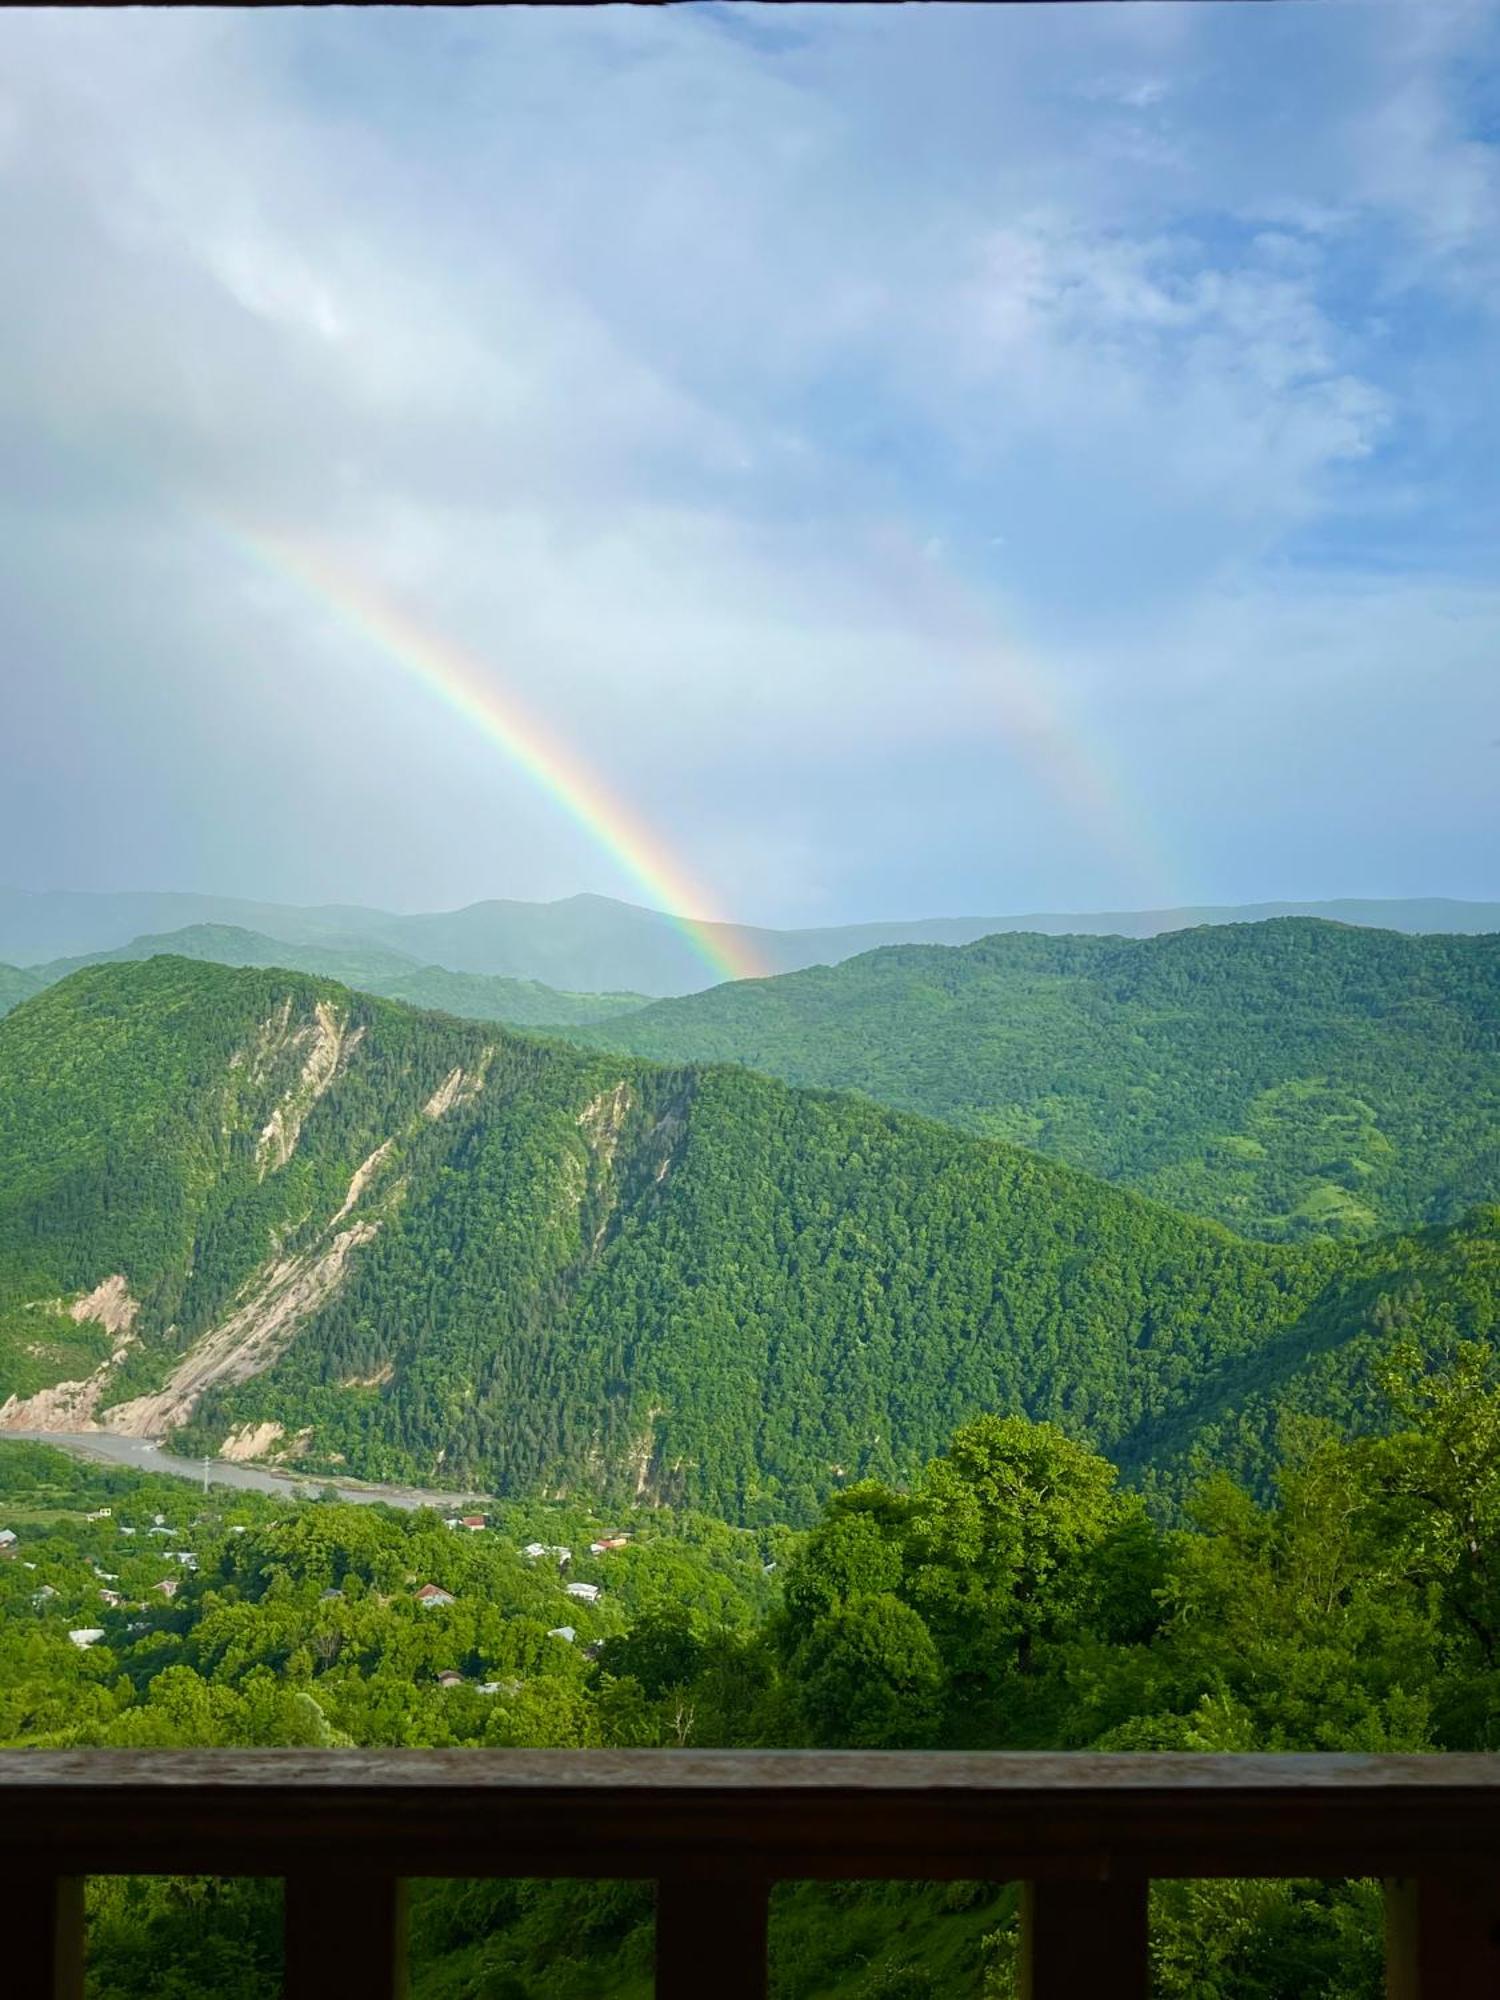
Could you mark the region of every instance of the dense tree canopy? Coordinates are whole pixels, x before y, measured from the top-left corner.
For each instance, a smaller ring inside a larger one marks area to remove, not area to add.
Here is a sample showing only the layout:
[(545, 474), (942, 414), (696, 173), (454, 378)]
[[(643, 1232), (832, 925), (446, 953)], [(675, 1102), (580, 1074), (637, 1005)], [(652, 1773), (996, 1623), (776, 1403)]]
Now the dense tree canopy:
[(1381, 1229), (1457, 1219), (1470, 1204), (1500, 1196), (1500, 936), (1415, 936), (1291, 918), (1171, 933), (1150, 939), (1004, 934), (961, 947), (894, 946), (834, 965), (664, 1001), (590, 1031), (591, 1040), (669, 1062), (735, 1061), (799, 1084), (841, 1088), (1035, 1149), (1257, 1238), (1368, 1237)]

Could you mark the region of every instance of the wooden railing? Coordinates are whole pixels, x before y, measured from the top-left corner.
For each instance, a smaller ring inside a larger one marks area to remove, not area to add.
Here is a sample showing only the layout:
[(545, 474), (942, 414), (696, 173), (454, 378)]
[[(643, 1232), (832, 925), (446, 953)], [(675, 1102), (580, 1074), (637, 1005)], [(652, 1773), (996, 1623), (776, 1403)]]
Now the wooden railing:
[(657, 1883), (657, 1993), (663, 2000), (761, 2000), (766, 1990), (766, 1904), (777, 1879), (974, 1879), (1022, 1881), (1022, 1992), (1031, 2000), (1140, 2000), (1148, 1993), (1147, 1894), (1152, 1877), (1386, 1877), (1390, 2000), (1472, 2000), (1500, 1993), (1500, 1756), (1158, 1756), (753, 1752), (498, 1752), (453, 1751), (0, 1752), (0, 1860), (5, 1868), (0, 1993), (12, 2000), (77, 2000), (83, 1987), (83, 1878), (90, 1874), (205, 1874), (285, 1877), (287, 2000), (384, 2000), (405, 1990), (404, 1887), (408, 1877), (653, 1878)]

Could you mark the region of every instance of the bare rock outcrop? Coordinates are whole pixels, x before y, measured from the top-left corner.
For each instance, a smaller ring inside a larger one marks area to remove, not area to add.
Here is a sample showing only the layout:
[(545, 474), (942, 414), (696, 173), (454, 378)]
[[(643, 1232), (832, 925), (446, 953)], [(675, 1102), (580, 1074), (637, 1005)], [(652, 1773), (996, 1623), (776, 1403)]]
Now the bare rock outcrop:
[(342, 1204), (332, 1219), (334, 1226), (342, 1221), (356, 1206), (392, 1150), (394, 1140), (387, 1139), (366, 1158), (355, 1171)]
[(422, 1107), (422, 1115), (429, 1120), (437, 1120), (458, 1106), (472, 1101), (483, 1088), (494, 1049), (486, 1046), (475, 1069), (466, 1072), (460, 1065), (452, 1069)]
[(113, 1274), (66, 1309), (75, 1323), (97, 1322), (111, 1334), (114, 1343), (110, 1355), (86, 1378), (59, 1382), (26, 1398), (9, 1397), (0, 1408), (0, 1430), (85, 1431), (98, 1428), (93, 1416), (112, 1376), (135, 1339), (133, 1325), (140, 1308), (122, 1274)]
[(235, 1462), (244, 1462), (262, 1458), (284, 1434), (284, 1426), (274, 1421), (267, 1421), (259, 1424), (243, 1424), (232, 1430), (220, 1446), (219, 1457)]
[(127, 1435), (154, 1437), (186, 1421), (209, 1388), (239, 1384), (267, 1370), (285, 1352), (301, 1323), (324, 1305), (341, 1282), (350, 1253), (378, 1233), (378, 1221), (353, 1222), (317, 1251), (275, 1261), (260, 1273), (248, 1297), (229, 1317), (198, 1340), (176, 1366), (160, 1391), (119, 1404), (105, 1413), (102, 1428)]
[[(257, 1162), (262, 1177), (285, 1166), (294, 1152), (307, 1116), (335, 1079), (345, 1047), (344, 1025), (329, 1002), (317, 1001), (312, 1021), (295, 1031), (289, 1030), (287, 1014), (280, 1017), (280, 1048), (305, 1046), (306, 1052), (298, 1080), (278, 1102), (262, 1130), (257, 1143)], [(262, 1034), (270, 1032), (277, 1024), (272, 1022)]]

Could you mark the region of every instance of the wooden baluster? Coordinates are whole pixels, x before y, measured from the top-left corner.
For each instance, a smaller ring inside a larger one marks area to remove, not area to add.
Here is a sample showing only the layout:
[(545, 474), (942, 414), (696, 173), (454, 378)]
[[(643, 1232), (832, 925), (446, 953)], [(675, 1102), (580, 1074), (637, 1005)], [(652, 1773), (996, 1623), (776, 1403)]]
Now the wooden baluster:
[(329, 2000), (336, 1995), (358, 1996), (358, 2000), (403, 2000), (407, 1992), (407, 1884), (394, 1878), (307, 1874), (288, 1878), (285, 1885), (285, 2000)]
[(763, 1882), (738, 1880), (724, 1882), (669, 1878), (658, 1883), (656, 1901), (655, 2000), (752, 2000), (765, 2000), (767, 1989), (767, 1932), (769, 1885)]
[(1460, 1873), (1393, 1879), (1386, 1883), (1386, 1959), (1388, 2000), (1493, 2000), (1500, 1992), (1500, 1874)]
[(82, 1877), (19, 1877), (12, 1877), (6, 1884), (4, 1935), (0, 1951), (0, 1995), (5, 2000), (83, 2000), (85, 1951), (84, 1882)]
[(1149, 1884), (1143, 1880), (1109, 1881), (1046, 1880), (1022, 1884), (1019, 2000), (1149, 2000), (1148, 1908)]

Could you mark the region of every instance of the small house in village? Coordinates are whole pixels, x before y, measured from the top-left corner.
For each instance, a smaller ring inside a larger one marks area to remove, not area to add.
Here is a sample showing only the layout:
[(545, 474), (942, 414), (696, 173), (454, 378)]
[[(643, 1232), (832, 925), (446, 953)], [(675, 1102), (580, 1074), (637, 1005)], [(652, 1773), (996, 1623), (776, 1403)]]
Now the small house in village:
[(461, 1517), (461, 1526), (471, 1532), (483, 1531), (487, 1525), (487, 1519), (482, 1515), (474, 1514)]
[(32, 1594), (31, 1601), (33, 1608), (41, 1608), (58, 1596), (57, 1590), (49, 1585), (44, 1585)]
[(617, 1534), (596, 1540), (590, 1544), (590, 1554), (600, 1555), (628, 1546), (631, 1538), (625, 1534)]
[(158, 1581), (152, 1588), (169, 1599), (175, 1597), (180, 1587), (179, 1579), (170, 1577)]
[(416, 1601), (425, 1608), (431, 1608), (450, 1605), (455, 1602), (454, 1595), (433, 1583), (428, 1583), (421, 1586), (415, 1594)]
[(77, 1628), (69, 1631), (68, 1637), (73, 1644), (80, 1649), (88, 1649), (106, 1636), (103, 1628)]
[(17, 1543), (18, 1538), (14, 1530), (8, 1529), (0, 1530), (0, 1549), (11, 1550)]
[(564, 1625), (556, 1628), (550, 1628), (546, 1636), (557, 1637), (571, 1644), (576, 1639), (576, 1631), (573, 1627)]
[(600, 1585), (584, 1582), (572, 1582), (565, 1586), (567, 1594), (577, 1600), (590, 1604), (596, 1602), (600, 1594)]
[(437, 1678), (438, 1685), (444, 1688), (449, 1688), (462, 1686), (466, 1683), (462, 1674), (454, 1670), (445, 1670), (438, 1673)]

